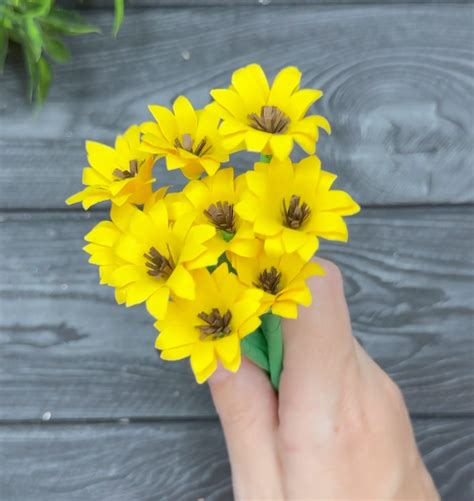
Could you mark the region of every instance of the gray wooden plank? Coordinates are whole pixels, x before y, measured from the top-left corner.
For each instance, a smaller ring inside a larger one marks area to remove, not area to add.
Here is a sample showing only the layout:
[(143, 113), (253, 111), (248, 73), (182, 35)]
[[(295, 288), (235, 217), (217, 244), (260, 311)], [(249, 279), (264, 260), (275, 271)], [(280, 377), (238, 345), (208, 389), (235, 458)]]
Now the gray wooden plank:
[[(271, 7), (277, 5), (290, 5), (294, 8), (300, 6), (336, 5), (361, 4), (367, 4), (380, 3), (379, 0), (125, 0), (125, 4), (126, 8), (130, 9), (142, 7), (150, 7), (154, 8), (165, 7), (221, 7), (252, 6)], [(67, 7), (73, 7), (79, 9), (113, 8), (114, 4), (114, 0), (60, 0), (60, 4)], [(398, 4), (407, 3), (411, 5), (422, 4), (447, 4), (447, 0), (405, 0), (383, 0), (387, 4)], [(449, 4), (465, 4), (472, 3), (472, 0), (449, 0)]]
[[(177, 363), (161, 362), (153, 347), (155, 335), (151, 319), (141, 307), (128, 309), (115, 305), (111, 289), (97, 284), (97, 269), (86, 263), (87, 257), (82, 251), (82, 236), (98, 221), (98, 215), (61, 212), (3, 214), (0, 225), (0, 365), (0, 419), (40, 419), (44, 412), (52, 412), (52, 418), (72, 418), (150, 416), (214, 416), (206, 387), (199, 387), (193, 382), (187, 362)], [(402, 387), (411, 412), (455, 414), (474, 411), (473, 324), (473, 212), (471, 208), (407, 209), (368, 209), (350, 220), (351, 242), (347, 246), (323, 242), (321, 254), (337, 262), (343, 270), (355, 334), (361, 339), (366, 348)]]
[[(71, 501), (75, 500), (106, 501), (189, 500), (204, 499), (211, 501), (231, 499), (231, 479), (224, 441), (218, 422), (205, 422), (83, 425), (23, 426), (0, 426), (0, 491), (3, 501)], [(415, 432), (427, 465), (445, 501), (469, 501), (474, 494), (472, 479), (474, 472), (473, 441), (473, 421), (466, 419), (436, 420), (414, 420)]]
[[(179, 93), (187, 94), (199, 107), (207, 102), (209, 88), (227, 85), (232, 69), (259, 60), (271, 76), (284, 65), (297, 64), (304, 72), (303, 85), (323, 88), (327, 95), (315, 109), (329, 117), (334, 127), (333, 136), (321, 138), (319, 153), (327, 168), (338, 173), (344, 186), (364, 205), (473, 202), (474, 198), (472, 162), (474, 128), (471, 113), (474, 103), (472, 62), (472, 6), (454, 5), (365, 5), (354, 7), (275, 7), (267, 10), (254, 7), (202, 9), (138, 9), (129, 11), (117, 41), (108, 36), (113, 13), (101, 11), (87, 13), (88, 19), (104, 26), (106, 35), (71, 38), (73, 64), (55, 68), (56, 76), (50, 98), (40, 115), (33, 116), (20, 91), (23, 85), (21, 60), (13, 61), (2, 80), (0, 142), (0, 207), (6, 208), (59, 208), (69, 194), (80, 189), (81, 166), (86, 162), (82, 144), (87, 137), (108, 142), (131, 123), (148, 119), (147, 104), (157, 102), (168, 104)], [(163, 182), (182, 183), (180, 176), (163, 173)], [(249, 165), (242, 156), (234, 161), (241, 170)]]

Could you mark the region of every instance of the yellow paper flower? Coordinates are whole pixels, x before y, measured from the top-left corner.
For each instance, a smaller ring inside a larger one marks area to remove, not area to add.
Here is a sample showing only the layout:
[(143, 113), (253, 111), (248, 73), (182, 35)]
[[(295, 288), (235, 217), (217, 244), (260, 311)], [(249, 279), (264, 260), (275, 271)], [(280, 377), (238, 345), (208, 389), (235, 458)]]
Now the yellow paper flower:
[(258, 314), (261, 304), (262, 290), (243, 286), (234, 274), (230, 273), (225, 262), (212, 273), (203, 269), (193, 272), (196, 285), (196, 293), (194, 301), (177, 298), (170, 303), (165, 318), (157, 321), (155, 325), (160, 333), (156, 341), (156, 348), (161, 349), (161, 357), (166, 360), (177, 360), (190, 357), (191, 366), (198, 383), (202, 383), (209, 378), (218, 366), (218, 359), (227, 370), (234, 372), (238, 370), (241, 360), (240, 340), (258, 328), (260, 324)]
[(90, 167), (84, 168), (82, 181), (86, 188), (65, 200), (68, 205), (81, 202), (85, 210), (100, 202), (110, 200), (120, 206), (126, 203), (144, 204), (152, 192), (152, 170), (156, 156), (140, 150), (140, 131), (138, 126), (132, 125), (122, 136), (118, 136), (115, 143), (115, 148), (100, 143), (89, 141), (85, 142)]
[(304, 261), (296, 254), (288, 254), (278, 257), (271, 257), (261, 252), (257, 258), (243, 258), (235, 255), (232, 260), (232, 264), (236, 270), (238, 278), (244, 285), (257, 287), (263, 291), (261, 314), (267, 313), (271, 308), (272, 313), (287, 318), (297, 318), (298, 314), (297, 305), (309, 306), (312, 301), (311, 293), (305, 282), (311, 276), (324, 274), (323, 269), (317, 263)]
[(288, 159), (283, 161), (273, 160), (269, 163), (255, 163), (255, 171), (250, 171), (245, 174), (247, 189), (242, 195), (242, 199), (235, 207), (236, 213), (244, 220), (252, 223), (254, 232), (264, 239), (264, 249), (269, 256), (276, 256), (296, 252), (306, 261), (312, 257), (318, 246), (317, 236), (333, 240), (348, 241), (348, 232), (343, 217), (357, 213), (360, 207), (346, 192), (330, 189), (337, 176), (331, 173), (321, 170), (320, 160), (314, 156), (309, 156), (295, 165)]
[(184, 188), (180, 197), (176, 197), (171, 210), (178, 219), (181, 214), (193, 213), (196, 222), (201, 224), (208, 223), (215, 227), (217, 233), (213, 239), (214, 245), (223, 253), (227, 251), (229, 255), (234, 254), (247, 257), (255, 256), (261, 247), (261, 242), (255, 238), (251, 224), (244, 222), (235, 214), (234, 207), (239, 198), (239, 185), (243, 184), (243, 178), (234, 179), (234, 172), (233, 168), (220, 169), (214, 176), (209, 176), (201, 180), (190, 181)]
[(299, 90), (301, 72), (295, 67), (286, 67), (277, 74), (271, 88), (261, 67), (255, 63), (233, 72), (232, 85), (227, 89), (215, 89), (210, 92), (215, 101), (208, 108), (223, 119), (220, 129), (225, 147), (233, 151), (245, 148), (250, 151), (273, 155), (279, 159), (285, 159), (290, 155), (295, 140), (308, 154), (313, 154), (318, 137), (319, 126), (330, 134), (330, 125), (324, 117), (316, 115), (304, 117), (312, 104), (323, 95), (320, 90), (306, 89)]
[(142, 147), (145, 151), (165, 156), (167, 169), (170, 170), (181, 169), (184, 175), (191, 179), (197, 178), (204, 172), (210, 175), (215, 174), (221, 163), (228, 161), (229, 157), (227, 150), (223, 148), (218, 130), (219, 118), (208, 111), (195, 111), (189, 100), (183, 96), (178, 96), (173, 105), (173, 112), (164, 106), (153, 105), (148, 108), (158, 123), (149, 122), (142, 125), (142, 130), (144, 134)]
[(111, 213), (112, 221), (98, 224), (86, 237), (90, 244), (84, 248), (91, 256), (90, 262), (99, 265), (104, 282), (117, 289), (116, 298), (119, 303), (124, 303), (129, 306), (145, 302), (158, 318), (165, 315), (170, 295), (194, 300), (196, 286), (194, 278), (190, 271), (216, 264), (220, 253), (206, 244), (215, 234), (215, 229), (209, 224), (194, 225), (192, 216), (184, 216), (171, 225), (166, 204), (162, 198), (145, 212), (133, 206), (113, 207)]

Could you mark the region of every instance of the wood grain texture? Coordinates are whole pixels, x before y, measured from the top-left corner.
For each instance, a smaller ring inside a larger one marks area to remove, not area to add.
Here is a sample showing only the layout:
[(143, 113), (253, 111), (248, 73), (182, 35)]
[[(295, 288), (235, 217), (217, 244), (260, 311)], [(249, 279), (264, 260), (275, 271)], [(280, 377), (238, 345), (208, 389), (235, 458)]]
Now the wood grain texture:
[[(471, 111), (474, 105), (472, 58), (472, 6), (468, 5), (365, 5), (354, 7), (276, 7), (269, 9), (251, 7), (203, 9), (136, 9), (128, 11), (123, 28), (117, 40), (108, 37), (113, 13), (101, 11), (87, 13), (88, 19), (102, 25), (105, 35), (71, 38), (73, 64), (55, 68), (56, 76), (50, 99), (40, 114), (34, 118), (19, 89), (23, 86), (21, 60), (13, 58), (3, 79), (0, 97), (0, 165), (0, 206), (4, 208), (60, 208), (68, 195), (80, 189), (81, 168), (86, 162), (82, 144), (87, 137), (108, 142), (131, 123), (148, 119), (147, 104), (159, 102), (168, 104), (180, 93), (186, 94), (199, 106), (205, 105), (210, 87), (226, 86), (233, 69), (258, 60), (272, 76), (282, 66), (296, 64), (304, 71), (303, 86), (324, 88), (326, 95), (313, 109), (329, 117), (334, 129), (333, 136), (321, 138), (319, 152), (325, 166), (339, 174), (342, 184), (364, 205), (443, 203), (473, 202), (474, 198), (472, 162), (474, 128)], [(180, 176), (164, 173), (163, 182), (182, 184)], [(242, 156), (233, 161), (239, 169), (247, 169), (249, 165)]]
[[(158, 423), (134, 424), (72, 425), (0, 426), (0, 490), (2, 501), (84, 501), (130, 501), (167, 500), (194, 501), (198, 499), (209, 501), (228, 500), (232, 498), (230, 472), (225, 450), (225, 446), (219, 422)], [(469, 501), (474, 494), (472, 479), (474, 473), (473, 438), (473, 420), (414, 420), (415, 432), (427, 465), (445, 501)]]
[[(247, 6), (259, 6), (269, 8), (276, 5), (290, 5), (294, 8), (300, 6), (338, 5), (359, 4), (376, 4), (381, 2), (378, 0), (277, 0), (125, 0), (125, 5), (127, 9), (146, 7), (224, 7)], [(69, 7), (74, 7), (78, 9), (113, 8), (114, 0), (58, 0), (61, 5)], [(410, 5), (423, 4), (447, 4), (446, 0), (409, 0), (409, 2), (398, 0), (383, 0), (387, 4), (394, 4), (409, 3)], [(465, 4), (472, 3), (472, 0), (450, 0), (449, 4)]]
[[(54, 418), (70, 418), (214, 415), (207, 388), (194, 384), (187, 362), (173, 363), (161, 361), (153, 347), (155, 335), (151, 319), (141, 307), (128, 309), (115, 305), (111, 289), (98, 285), (96, 268), (86, 263), (86, 255), (82, 253), (82, 237), (97, 221), (99, 215), (57, 212), (31, 214), (3, 214), (0, 225), (0, 332), (0, 419), (39, 419), (48, 410)], [(474, 370), (472, 365), (474, 346), (472, 334), (474, 285), (472, 241), (468, 236), (473, 234), (473, 210), (468, 208), (412, 209), (368, 209), (350, 221), (351, 240), (348, 245), (323, 243), (321, 254), (337, 262), (343, 270), (354, 330), (369, 352), (400, 384), (412, 413), (456, 414), (473, 411)]]

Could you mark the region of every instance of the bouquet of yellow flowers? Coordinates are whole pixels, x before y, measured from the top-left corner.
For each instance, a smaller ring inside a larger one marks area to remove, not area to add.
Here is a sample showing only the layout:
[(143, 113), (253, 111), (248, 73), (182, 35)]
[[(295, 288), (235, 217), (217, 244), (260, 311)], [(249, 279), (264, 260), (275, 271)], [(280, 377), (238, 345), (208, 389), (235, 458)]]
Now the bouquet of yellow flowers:
[[(306, 280), (325, 271), (312, 259), (317, 250), (319, 238), (347, 241), (348, 233), (343, 217), (357, 213), (360, 208), (346, 192), (331, 189), (337, 176), (321, 169), (321, 162), (315, 154), (320, 128), (330, 134), (330, 125), (323, 116), (307, 114), (310, 108), (322, 95), (321, 90), (299, 89), (301, 74), (296, 67), (283, 68), (270, 85), (260, 65), (253, 64), (234, 71), (229, 88), (211, 90), (213, 102), (201, 110), (195, 110), (186, 96), (177, 97), (171, 109), (156, 104), (149, 107), (155, 121), (131, 126), (111, 147), (95, 142), (86, 142), (89, 165), (83, 172), (84, 189), (67, 200), (68, 205), (81, 201), (85, 210), (102, 201), (111, 201), (110, 220), (99, 222), (85, 237), (89, 262), (99, 267), (100, 282), (114, 288), (117, 302), (129, 306), (145, 303), (159, 333), (155, 344), (164, 360), (178, 360), (188, 357), (198, 384), (206, 381), (220, 364), (229, 371), (238, 371), (242, 353), (268, 373), (274, 387), (278, 390), (283, 357), (281, 318), (297, 318), (299, 305), (310, 306), (312, 299)], [(163, 159), (168, 170), (179, 169), (189, 181), (181, 191), (173, 192), (167, 187), (154, 188), (154, 172), (159, 181), (158, 162)], [(260, 157), (251, 170), (237, 176), (228, 163), (231, 154), (241, 150), (258, 153)], [(295, 142), (309, 155), (295, 164), (290, 158)]]

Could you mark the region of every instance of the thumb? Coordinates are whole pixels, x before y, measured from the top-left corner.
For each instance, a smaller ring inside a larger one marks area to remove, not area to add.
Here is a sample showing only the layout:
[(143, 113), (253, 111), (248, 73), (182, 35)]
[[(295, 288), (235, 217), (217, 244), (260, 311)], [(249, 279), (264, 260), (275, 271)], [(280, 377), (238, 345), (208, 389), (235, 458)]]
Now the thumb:
[(235, 498), (240, 499), (249, 499), (262, 498), (279, 499), (283, 496), (280, 484), (280, 475), (276, 449), (276, 432), (278, 424), (276, 396), (268, 378), (261, 370), (244, 357), (241, 366), (235, 374), (229, 372), (220, 367), (209, 380), (211, 394), (223, 427), (231, 465)]

